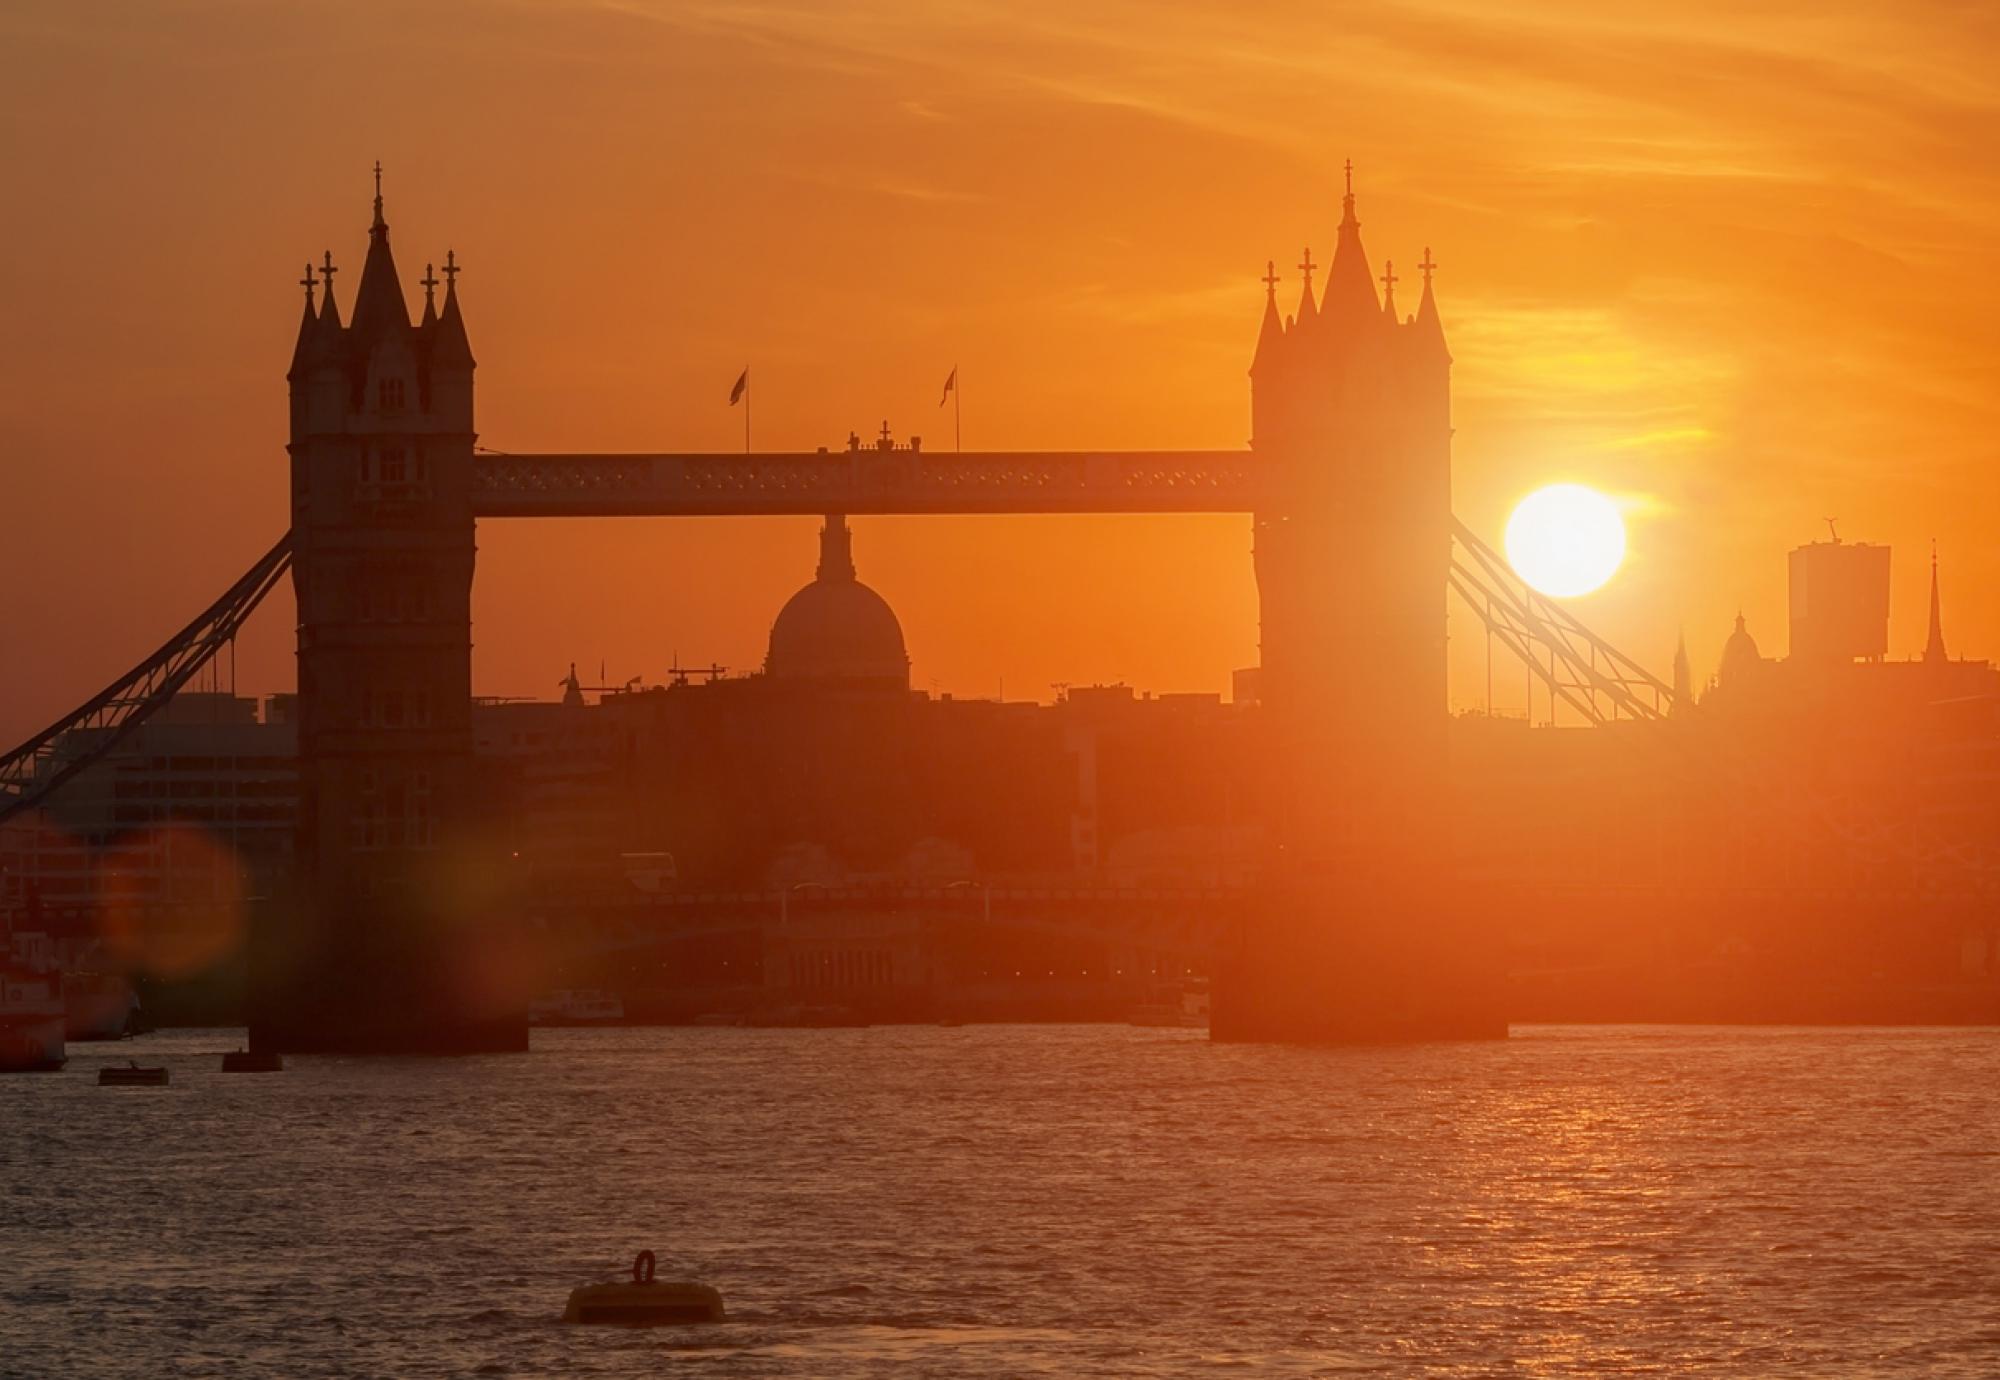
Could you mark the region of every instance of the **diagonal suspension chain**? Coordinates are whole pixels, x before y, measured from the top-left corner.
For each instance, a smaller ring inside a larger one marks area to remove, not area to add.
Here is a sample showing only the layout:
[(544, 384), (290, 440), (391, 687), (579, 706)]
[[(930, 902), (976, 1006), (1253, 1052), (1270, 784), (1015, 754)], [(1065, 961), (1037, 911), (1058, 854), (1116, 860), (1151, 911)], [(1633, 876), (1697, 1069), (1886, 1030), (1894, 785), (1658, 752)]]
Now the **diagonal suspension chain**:
[(1592, 723), (1601, 724), (1619, 719), (1660, 720), (1675, 708), (1673, 689), (1579, 621), (1562, 606), (1525, 583), (1498, 554), (1455, 516), (1452, 525), (1454, 544), (1447, 581), (1495, 637), (1560, 699)]
[[(117, 748), (142, 723), (165, 704), (238, 633), (239, 628), (290, 567), (291, 537), (289, 532), (219, 598), (144, 661), (90, 700), (0, 757), (0, 823), (39, 805), (64, 783)], [(87, 746), (77, 752), (75, 735), (87, 734)]]

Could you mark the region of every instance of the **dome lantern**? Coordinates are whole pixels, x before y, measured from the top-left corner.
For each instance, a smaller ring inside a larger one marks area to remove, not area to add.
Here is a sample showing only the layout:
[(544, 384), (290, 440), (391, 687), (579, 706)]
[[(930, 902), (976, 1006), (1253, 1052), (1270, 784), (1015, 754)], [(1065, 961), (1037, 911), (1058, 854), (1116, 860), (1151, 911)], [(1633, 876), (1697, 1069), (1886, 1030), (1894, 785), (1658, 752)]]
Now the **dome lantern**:
[(857, 579), (852, 554), (852, 537), (843, 515), (829, 515), (820, 534), (820, 558), (816, 578), (789, 599), (772, 625), (764, 670), (769, 677), (790, 680), (838, 681), (908, 689), (909, 662), (899, 621), (885, 599)]

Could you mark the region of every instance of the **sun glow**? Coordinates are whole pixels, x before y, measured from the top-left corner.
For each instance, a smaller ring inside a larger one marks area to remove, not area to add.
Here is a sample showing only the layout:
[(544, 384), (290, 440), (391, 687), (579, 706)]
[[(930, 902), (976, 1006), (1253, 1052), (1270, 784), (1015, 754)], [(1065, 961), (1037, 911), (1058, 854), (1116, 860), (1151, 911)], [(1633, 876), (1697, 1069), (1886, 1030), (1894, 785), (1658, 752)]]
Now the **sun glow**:
[(1626, 551), (1626, 532), (1618, 507), (1607, 496), (1579, 484), (1556, 484), (1539, 489), (1521, 500), (1507, 522), (1504, 538), (1507, 559), (1517, 574), (1538, 592), (1554, 597), (1571, 597), (1591, 593), (1604, 585), (1617, 572)]

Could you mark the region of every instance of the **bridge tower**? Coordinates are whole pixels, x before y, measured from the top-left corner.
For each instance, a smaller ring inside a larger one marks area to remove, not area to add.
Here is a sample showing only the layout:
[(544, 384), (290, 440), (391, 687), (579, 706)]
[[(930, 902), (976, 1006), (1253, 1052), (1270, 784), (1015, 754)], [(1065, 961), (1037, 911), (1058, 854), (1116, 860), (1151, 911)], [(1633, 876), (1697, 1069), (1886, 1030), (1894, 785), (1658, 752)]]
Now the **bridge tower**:
[(1265, 911), (1216, 982), (1213, 1028), (1217, 1038), (1331, 1040), (1477, 1037), (1504, 1034), (1497, 992), (1468, 908), (1451, 884), (1446, 796), (1445, 590), (1450, 557), (1450, 360), (1431, 279), (1435, 266), (1425, 250), (1418, 310), (1398, 319), (1393, 266), (1376, 278), (1362, 245), (1350, 164), (1335, 249), (1316, 301), (1309, 252), (1297, 311), (1281, 321), (1273, 271), (1251, 372), (1253, 449), (1277, 463), (1280, 497), (1254, 516), (1254, 556), (1261, 601), (1260, 657), (1277, 849)]
[(413, 326), (391, 251), (377, 165), (373, 221), (349, 324), (340, 320), (330, 251), (320, 270), (321, 301), (315, 311), (312, 268), (289, 379), (293, 576), (297, 605), (300, 804), (294, 889), (259, 920), (253, 971), (252, 1046), (288, 1051), (443, 1052), (526, 1048), (525, 1010), (517, 995), (480, 977), (496, 971), (495, 860), (482, 856), (477, 838), (470, 709), (470, 598), (475, 550), (473, 507), (473, 359), (456, 292), (456, 256), (446, 255), (442, 309), (427, 265), (423, 317)]

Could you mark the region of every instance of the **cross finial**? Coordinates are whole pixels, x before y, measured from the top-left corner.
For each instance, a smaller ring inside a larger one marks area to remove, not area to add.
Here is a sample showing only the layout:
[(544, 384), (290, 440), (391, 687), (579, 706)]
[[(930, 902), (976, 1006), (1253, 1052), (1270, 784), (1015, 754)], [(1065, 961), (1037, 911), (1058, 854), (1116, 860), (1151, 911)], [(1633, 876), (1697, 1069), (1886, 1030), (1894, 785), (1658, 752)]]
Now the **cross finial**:
[(1393, 261), (1385, 261), (1385, 273), (1379, 279), (1388, 291), (1392, 293), (1394, 284), (1399, 280), (1393, 271)]
[(434, 291), (439, 281), (435, 278), (434, 266), (427, 262), (425, 275), (420, 281), (426, 292), (426, 307), (431, 309), (434, 305)]
[(381, 184), (382, 166), (379, 160), (375, 160), (373, 169), (375, 185), (375, 195), (379, 199), (381, 195)]
[(1261, 280), (1267, 287), (1267, 292), (1271, 297), (1275, 298), (1275, 289), (1280, 280), (1275, 273), (1274, 261), (1267, 260), (1267, 272)]
[(883, 449), (888, 449), (893, 444), (891, 431), (888, 423), (885, 418), (882, 424), (879, 435), (880, 442)]
[(1345, 195), (1350, 197), (1354, 194), (1352, 184), (1354, 165), (1350, 157), (1344, 162), (1345, 185)]
[(1430, 249), (1427, 245), (1424, 251), (1424, 258), (1420, 265), (1423, 275), (1423, 280), (1427, 290), (1430, 285), (1433, 273), (1437, 266), (1433, 260)]
[(443, 271), (446, 277), (448, 294), (455, 292), (455, 278), (458, 272), (462, 271), (455, 261), (455, 250), (448, 249), (446, 262)]
[(1302, 262), (1298, 266), (1305, 275), (1307, 287), (1310, 288), (1310, 278), (1315, 265), (1311, 259), (1309, 246), (1303, 252)]
[(331, 297), (333, 282), (333, 275), (337, 270), (333, 263), (330, 250), (324, 252), (321, 273), (327, 293)]
[(305, 276), (299, 281), (305, 290), (305, 302), (308, 309), (313, 308), (315, 280), (313, 265), (308, 261), (305, 265)]

